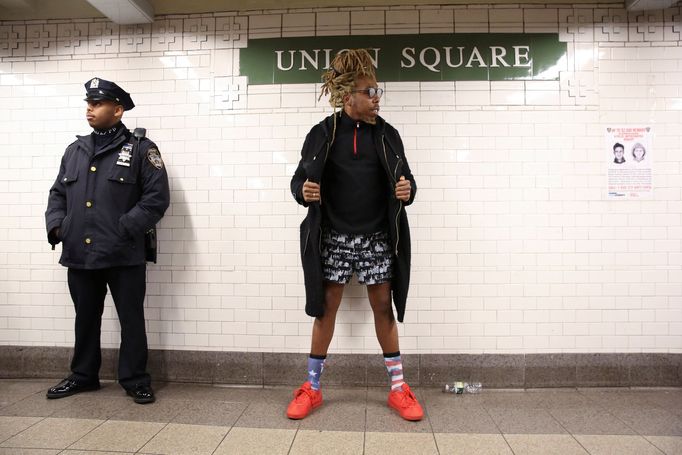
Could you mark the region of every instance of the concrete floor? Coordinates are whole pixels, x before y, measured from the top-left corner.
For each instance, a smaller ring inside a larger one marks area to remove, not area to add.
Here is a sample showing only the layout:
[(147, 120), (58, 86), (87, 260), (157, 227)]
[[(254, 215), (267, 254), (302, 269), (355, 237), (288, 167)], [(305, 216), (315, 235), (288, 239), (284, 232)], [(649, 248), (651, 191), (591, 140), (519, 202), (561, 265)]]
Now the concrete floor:
[(259, 388), (216, 387), (192, 384), (156, 384), (157, 402), (150, 405), (135, 405), (114, 382), (104, 383), (101, 390), (58, 400), (46, 400), (45, 390), (58, 380), (1, 380), (0, 385), (0, 454), (259, 454), (467, 454), (561, 454), (612, 454), (616, 455), (682, 454), (682, 389), (590, 389), (484, 390), (482, 394), (455, 396), (432, 389), (414, 389), (426, 412), (425, 420), (417, 423), (405, 422), (386, 406), (387, 388), (324, 388), (325, 404), (303, 421), (291, 421), (283, 414), (292, 394), (291, 387)]

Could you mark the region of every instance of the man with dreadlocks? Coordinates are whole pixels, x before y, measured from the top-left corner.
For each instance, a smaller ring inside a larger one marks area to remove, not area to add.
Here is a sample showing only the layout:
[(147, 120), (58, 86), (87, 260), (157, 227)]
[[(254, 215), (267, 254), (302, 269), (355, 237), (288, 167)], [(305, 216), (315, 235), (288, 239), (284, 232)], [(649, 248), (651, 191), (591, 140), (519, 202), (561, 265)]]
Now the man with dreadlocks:
[(335, 112), (313, 127), (305, 139), (300, 162), (291, 181), (291, 190), (297, 202), (309, 209), (300, 229), (301, 250), (306, 294), (306, 314), (315, 317), (308, 366), (308, 380), (296, 390), (287, 410), (287, 417), (301, 420), (322, 403), (320, 377), (334, 330), (336, 315), (342, 299), (344, 286), (355, 272), (360, 284), (365, 284), (373, 313), (377, 338), (383, 351), (391, 386), (388, 402), (405, 420), (421, 420), (424, 412), (403, 377), (396, 321), (391, 302), (395, 305), (398, 322), (403, 321), (410, 271), (410, 236), (405, 206), (411, 204), (416, 192), (416, 184), (405, 157), (403, 145), (398, 132), (378, 115), (382, 89), (378, 87), (370, 54), (364, 49), (340, 51), (324, 74), (321, 96), (328, 94)]

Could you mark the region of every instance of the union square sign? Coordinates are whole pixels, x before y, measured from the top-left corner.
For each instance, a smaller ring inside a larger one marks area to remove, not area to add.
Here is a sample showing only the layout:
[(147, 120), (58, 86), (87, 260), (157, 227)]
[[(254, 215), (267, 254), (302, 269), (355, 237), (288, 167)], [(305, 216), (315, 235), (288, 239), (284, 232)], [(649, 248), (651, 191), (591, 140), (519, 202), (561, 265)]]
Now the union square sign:
[(386, 82), (399, 81), (494, 81), (517, 80), (559, 80), (559, 71), (566, 70), (566, 44), (559, 41), (558, 34), (546, 33), (488, 33), (464, 33), (460, 34), (429, 34), (301, 37), (294, 38), (250, 39), (247, 48), (240, 49), (240, 75), (248, 77), (248, 85), (312, 83), (320, 82), (321, 74), (340, 50), (351, 48), (366, 48), (370, 53), (379, 81)]

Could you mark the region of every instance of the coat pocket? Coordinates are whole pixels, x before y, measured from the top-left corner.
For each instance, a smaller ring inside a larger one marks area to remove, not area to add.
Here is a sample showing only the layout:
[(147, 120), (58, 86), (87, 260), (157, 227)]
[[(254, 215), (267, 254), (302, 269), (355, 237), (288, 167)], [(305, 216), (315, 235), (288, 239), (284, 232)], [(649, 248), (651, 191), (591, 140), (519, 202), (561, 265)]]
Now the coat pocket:
[(135, 175), (129, 168), (125, 168), (117, 169), (113, 169), (108, 178), (110, 181), (119, 183), (120, 184), (137, 184), (137, 179)]
[(71, 227), (72, 215), (68, 214), (62, 221), (60, 228), (59, 227), (60, 233), (60, 240), (64, 241), (68, 235), (69, 232)]
[(68, 170), (64, 173), (61, 178), (61, 182), (65, 189), (65, 194), (66, 192), (67, 199), (73, 194), (74, 190), (80, 190), (76, 184), (79, 174), (77, 169)]

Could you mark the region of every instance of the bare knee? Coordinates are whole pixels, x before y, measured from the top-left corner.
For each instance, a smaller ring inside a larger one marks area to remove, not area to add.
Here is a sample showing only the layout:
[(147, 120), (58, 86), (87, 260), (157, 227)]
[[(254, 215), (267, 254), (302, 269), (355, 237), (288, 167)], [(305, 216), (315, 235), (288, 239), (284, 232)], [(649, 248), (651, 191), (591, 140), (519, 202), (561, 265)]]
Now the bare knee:
[(375, 318), (383, 319), (389, 321), (393, 321), (394, 317), (390, 295), (389, 293), (383, 294), (378, 295), (374, 295), (370, 300), (370, 304), (374, 314)]
[(344, 287), (343, 285), (329, 283), (325, 285), (325, 300), (324, 304), (325, 308), (325, 316), (330, 315), (336, 315), (341, 303)]

